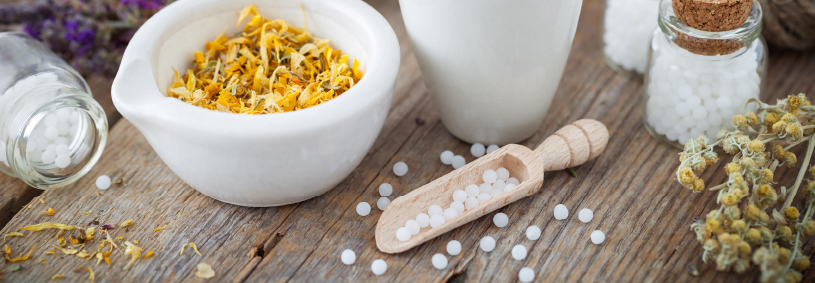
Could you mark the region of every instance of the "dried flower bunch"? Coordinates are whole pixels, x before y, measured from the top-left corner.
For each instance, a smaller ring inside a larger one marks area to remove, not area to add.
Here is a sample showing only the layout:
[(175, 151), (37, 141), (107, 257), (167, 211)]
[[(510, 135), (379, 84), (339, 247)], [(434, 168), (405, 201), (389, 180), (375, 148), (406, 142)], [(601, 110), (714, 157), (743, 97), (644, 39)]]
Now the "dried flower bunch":
[(255, 5), (249, 5), (241, 11), (236, 27), (245, 19), (251, 17), (241, 33), (230, 37), (224, 36), (224, 31), (214, 40), (207, 43), (205, 52), (195, 52), (192, 69), (188, 69), (182, 80), (176, 71), (175, 81), (167, 91), (168, 96), (177, 98), (190, 104), (217, 111), (246, 114), (280, 113), (303, 109), (326, 102), (344, 93), (363, 77), (358, 68), (359, 62), (355, 60), (351, 68), (347, 56), (329, 46), (329, 40), (316, 38), (307, 30), (307, 25), (303, 28), (289, 26), (284, 20), (267, 20), (260, 15)]
[(115, 75), (127, 44), (137, 29), (150, 17), (173, 0), (40, 0), (34, 3), (0, 4), (0, 31), (14, 29), (18, 26), (22, 31), (39, 40), (83, 75), (96, 74), (111, 76)]
[[(714, 148), (720, 145), (726, 153), (734, 155), (732, 161), (724, 167), (729, 179), (723, 183), (710, 187), (710, 191), (718, 191), (717, 201), (721, 206), (707, 214), (705, 220), (697, 219), (691, 226), (704, 250), (702, 261), (715, 260), (717, 270), (743, 272), (754, 265), (761, 270), (760, 282), (800, 282), (803, 278), (801, 272), (810, 266), (810, 259), (801, 252), (802, 238), (815, 236), (815, 222), (812, 218), (815, 204), (815, 166), (808, 167), (815, 145), (813, 134), (815, 130), (815, 109), (803, 94), (789, 96), (772, 105), (753, 99), (746, 102), (758, 104), (757, 111), (733, 117), (734, 131), (723, 129), (716, 134), (716, 141), (712, 143), (704, 136), (688, 140), (680, 157), (681, 163), (676, 172), (678, 181), (685, 187), (699, 194), (707, 186), (698, 176), (707, 166), (715, 164), (719, 158)], [(775, 170), (780, 166), (794, 167), (798, 158), (789, 149), (807, 143), (807, 151), (795, 182), (791, 188), (781, 186), (776, 189), (773, 180)], [(806, 208), (803, 214), (791, 204), (808, 173), (809, 179), (802, 189)]]

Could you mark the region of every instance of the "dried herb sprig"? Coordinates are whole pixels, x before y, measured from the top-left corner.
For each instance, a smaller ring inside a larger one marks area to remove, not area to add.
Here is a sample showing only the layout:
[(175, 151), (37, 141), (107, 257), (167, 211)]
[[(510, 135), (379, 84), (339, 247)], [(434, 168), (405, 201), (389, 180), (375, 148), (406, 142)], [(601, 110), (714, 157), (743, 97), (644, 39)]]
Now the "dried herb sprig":
[[(704, 250), (702, 257), (703, 261), (715, 260), (717, 270), (743, 272), (755, 264), (761, 271), (760, 282), (800, 282), (803, 276), (800, 272), (810, 267), (810, 258), (801, 253), (801, 236), (815, 237), (815, 221), (811, 218), (815, 212), (815, 167), (808, 167), (815, 148), (815, 108), (804, 94), (797, 94), (777, 101), (774, 106), (751, 98), (746, 104), (757, 103), (757, 111), (733, 116), (733, 132), (723, 128), (717, 133), (715, 143), (703, 136), (687, 141), (679, 159), (681, 163), (676, 172), (677, 181), (686, 188), (700, 194), (705, 188), (705, 182), (698, 177), (707, 167), (720, 161), (714, 149), (719, 146), (734, 158), (724, 167), (728, 177), (726, 181), (707, 190), (717, 191), (717, 201), (721, 206), (707, 214), (706, 218), (694, 221), (691, 226)], [(773, 179), (775, 170), (780, 166), (794, 167), (798, 157), (788, 150), (802, 144), (807, 144), (807, 151), (794, 184), (789, 190), (784, 186), (775, 189)], [(792, 204), (807, 174), (811, 177), (803, 187), (806, 210), (802, 216)]]

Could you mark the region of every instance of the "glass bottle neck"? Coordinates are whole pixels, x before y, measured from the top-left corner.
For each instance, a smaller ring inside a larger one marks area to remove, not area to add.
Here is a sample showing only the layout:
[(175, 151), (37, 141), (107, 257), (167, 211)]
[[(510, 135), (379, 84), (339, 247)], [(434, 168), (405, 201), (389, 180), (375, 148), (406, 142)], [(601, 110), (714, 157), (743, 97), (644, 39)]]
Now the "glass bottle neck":
[(762, 7), (756, 0), (753, 5), (746, 21), (740, 26), (731, 30), (716, 32), (710, 32), (696, 29), (687, 25), (677, 18), (674, 12), (671, 0), (661, 0), (659, 7), (658, 27), (667, 40), (676, 48), (680, 48), (692, 54), (711, 57), (710, 60), (719, 60), (733, 58), (745, 53), (760, 35), (762, 30)]

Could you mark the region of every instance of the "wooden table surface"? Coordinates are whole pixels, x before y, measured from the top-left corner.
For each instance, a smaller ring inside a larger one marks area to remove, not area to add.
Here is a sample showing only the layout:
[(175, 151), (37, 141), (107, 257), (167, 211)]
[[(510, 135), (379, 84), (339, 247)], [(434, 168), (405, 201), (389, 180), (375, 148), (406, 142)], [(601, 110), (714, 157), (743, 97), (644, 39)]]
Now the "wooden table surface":
[[(6, 175), (0, 176), (0, 205), (3, 236), (23, 226), (49, 221), (86, 227), (95, 219), (102, 223), (120, 223), (133, 218), (134, 226), (111, 230), (111, 236), (139, 241), (145, 251), (155, 251), (153, 258), (137, 260), (130, 270), (122, 270), (131, 257), (114, 250), (111, 265), (62, 254), (44, 255), (56, 242), (55, 231), (25, 232), (29, 237), (10, 237), (3, 241), (17, 254), (39, 247), (28, 261), (19, 262), (23, 270), (12, 272), (18, 263), (7, 263), (0, 267), (6, 280), (17, 282), (45, 282), (56, 274), (66, 275), (65, 282), (86, 282), (87, 271), (75, 272), (76, 268), (91, 267), (98, 282), (151, 282), (204, 281), (194, 276), (197, 263), (209, 263), (217, 274), (210, 282), (321, 282), (387, 281), (392, 282), (515, 282), (522, 266), (536, 270), (536, 281), (632, 282), (657, 281), (756, 282), (757, 270), (740, 275), (715, 271), (713, 265), (701, 263), (702, 248), (688, 227), (694, 219), (717, 207), (713, 191), (695, 195), (672, 180), (679, 152), (652, 139), (641, 125), (642, 83), (618, 75), (604, 65), (601, 50), (603, 3), (599, 0), (585, 0), (570, 57), (553, 104), (537, 134), (520, 144), (533, 147), (561, 126), (581, 118), (593, 118), (605, 123), (611, 134), (607, 150), (599, 158), (576, 168), (577, 178), (564, 171), (547, 173), (542, 191), (496, 211), (508, 214), (511, 223), (504, 229), (492, 225), (492, 213), (409, 251), (395, 255), (383, 254), (376, 249), (373, 231), (381, 211), (375, 208), (366, 218), (356, 214), (355, 205), (362, 201), (374, 204), (379, 197), (377, 187), (385, 181), (394, 185), (394, 196), (401, 196), (452, 170), (437, 159), (440, 152), (448, 149), (472, 161), (468, 145), (449, 134), (440, 122), (423, 82), (405, 32), (397, 0), (370, 0), (370, 4), (380, 11), (393, 27), (400, 41), (402, 62), (391, 111), (373, 148), (354, 172), (333, 190), (305, 202), (273, 208), (248, 208), (225, 204), (202, 195), (173, 175), (134, 126), (117, 114), (109, 99), (110, 79), (91, 78), (95, 96), (105, 107), (112, 125), (107, 149), (96, 167), (77, 183), (66, 188), (41, 193)], [(764, 102), (798, 92), (815, 93), (815, 53), (781, 52), (772, 49)], [(431, 266), (431, 255), (444, 252), (447, 242), (454, 239), (463, 243), (463, 253), (449, 257), (448, 269), (438, 270)], [(102, 192), (94, 187), (95, 177), (104, 174), (127, 183)], [(487, 253), (479, 250), (477, 241), (488, 234), (498, 240), (494, 251)], [(374, 276), (369, 268), (373, 259), (385, 259), (389, 270), (382, 276)], [(561, 202), (573, 212), (567, 220), (555, 221), (551, 211)], [(357, 262), (351, 266), (340, 264), (339, 254), (346, 248), (357, 252)], [(396, 177), (390, 169), (397, 161), (407, 162), (411, 171), (404, 177)], [(514, 260), (510, 255), (511, 248), (519, 243), (529, 250), (526, 260)], [(544, 230), (539, 241), (529, 241), (523, 232), (532, 224)], [(781, 168), (775, 179), (781, 185), (790, 185), (795, 172)], [(578, 221), (575, 213), (582, 208), (594, 210), (594, 218), (589, 224)], [(606, 235), (605, 244), (593, 245), (588, 238), (592, 230), (602, 230)], [(195, 242), (203, 257), (189, 251), (179, 255), (182, 245)], [(726, 176), (709, 171), (702, 177), (709, 182), (721, 182)], [(815, 250), (812, 239), (804, 241), (804, 254), (812, 255)], [(58, 211), (54, 217), (41, 214), (48, 206)], [(815, 271), (804, 272), (805, 281), (815, 281)], [(695, 278), (687, 269), (694, 264), (701, 274)], [(96, 239), (86, 249), (94, 252), (101, 239)], [(415, 118), (424, 118), (425, 124), (418, 125)], [(152, 230), (165, 225), (163, 232)]]

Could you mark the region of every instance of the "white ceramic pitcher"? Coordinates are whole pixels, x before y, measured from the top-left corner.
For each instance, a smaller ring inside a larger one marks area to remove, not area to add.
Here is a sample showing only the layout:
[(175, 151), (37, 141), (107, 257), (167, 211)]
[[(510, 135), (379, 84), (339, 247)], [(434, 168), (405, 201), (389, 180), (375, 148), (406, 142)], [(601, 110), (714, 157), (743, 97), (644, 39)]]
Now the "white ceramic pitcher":
[(402, 15), (424, 79), (444, 124), (451, 133), (466, 142), (501, 145), (523, 141), (539, 129), (559, 83), (569, 54), (583, 0), (400, 0)]

